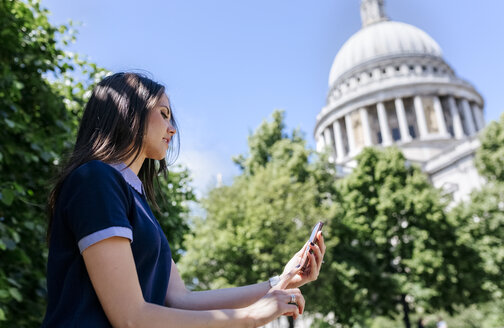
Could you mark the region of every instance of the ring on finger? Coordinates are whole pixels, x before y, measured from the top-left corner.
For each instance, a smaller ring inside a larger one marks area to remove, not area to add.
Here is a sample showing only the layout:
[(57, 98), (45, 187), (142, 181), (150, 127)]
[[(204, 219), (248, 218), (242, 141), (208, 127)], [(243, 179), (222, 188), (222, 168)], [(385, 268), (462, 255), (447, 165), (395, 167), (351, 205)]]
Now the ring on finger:
[(290, 302), (288, 303), (297, 304), (296, 300), (296, 296), (295, 294), (291, 294), (290, 297)]

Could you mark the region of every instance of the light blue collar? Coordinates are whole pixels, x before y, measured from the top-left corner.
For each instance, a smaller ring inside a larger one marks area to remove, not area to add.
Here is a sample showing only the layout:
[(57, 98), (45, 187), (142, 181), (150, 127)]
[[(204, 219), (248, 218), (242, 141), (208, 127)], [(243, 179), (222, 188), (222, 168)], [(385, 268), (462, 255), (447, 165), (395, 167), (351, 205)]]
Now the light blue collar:
[(145, 194), (143, 192), (143, 186), (141, 181), (135, 173), (128, 167), (127, 167), (125, 163), (119, 163), (115, 164), (110, 164), (113, 168), (120, 172), (128, 184), (141, 194)]

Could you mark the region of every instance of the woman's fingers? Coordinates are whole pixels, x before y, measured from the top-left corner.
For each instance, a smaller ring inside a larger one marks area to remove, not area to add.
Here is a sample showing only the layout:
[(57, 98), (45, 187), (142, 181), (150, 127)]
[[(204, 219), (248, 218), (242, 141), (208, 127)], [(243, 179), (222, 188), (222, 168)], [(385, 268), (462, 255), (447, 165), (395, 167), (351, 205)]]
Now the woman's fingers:
[(322, 234), (322, 231), (319, 231), (318, 234), (317, 238), (318, 240), (318, 244), (322, 252), (322, 255), (324, 255), (326, 250), (326, 246), (324, 240), (324, 238)]
[(298, 288), (292, 288), (294, 289), (276, 290), (272, 291), (270, 295), (275, 298), (280, 310), (283, 315), (291, 316), (295, 319), (297, 319), (299, 315), (303, 313), (305, 306), (305, 300), (301, 292)]
[(300, 314), (299, 309), (295, 304), (287, 304), (286, 306), (287, 312), (283, 313), (283, 315), (287, 316), (291, 316), (294, 318), (292, 319), (297, 319)]
[[(323, 258), (325, 254), (326, 246), (323, 237), (322, 232), (319, 232), (317, 237), (318, 241), (318, 243), (313, 245), (310, 245), (310, 249), (311, 249), (315, 256), (316, 262), (316, 267), (317, 275), (320, 270), (323, 262)], [(312, 257), (310, 261), (314, 260), (312, 259)]]
[[(303, 247), (295, 254), (285, 267), (281, 277), (282, 282), (273, 288), (277, 289), (284, 289), (290, 287), (298, 287), (310, 281), (316, 280), (322, 265), (326, 247), (321, 230), (317, 234), (317, 242), (312, 246), (310, 242), (305, 243)], [(301, 271), (301, 268), (304, 264), (307, 259), (308, 264), (305, 270)], [(292, 278), (297, 277), (296, 280)], [(298, 266), (294, 265), (298, 264)]]
[(308, 277), (309, 280), (313, 281), (317, 279), (320, 270), (322, 265), (323, 255), (320, 249), (317, 245), (310, 245), (310, 249), (313, 251), (308, 254), (310, 264), (305, 272), (307, 273)]
[(307, 241), (304, 246), (297, 252), (295, 256), (299, 256), (298, 257), (302, 258), (305, 251), (308, 246), (309, 243)]
[(301, 270), (301, 266), (297, 266), (293, 268), (290, 271), (283, 275), (281, 282), (277, 285), (279, 289), (283, 289), (287, 288), (287, 287), (291, 281)]
[(320, 267), (322, 263), (323, 258), (323, 254), (319, 246), (317, 245), (310, 245), (311, 247), (312, 252), (315, 257), (318, 270)]
[(305, 301), (299, 289), (295, 288), (293, 289), (282, 290), (276, 289), (272, 290), (259, 300), (253, 304), (244, 309), (244, 313), (245, 313), (256, 321), (256, 324), (261, 326), (267, 323), (281, 315), (287, 315), (291, 316), (295, 319), (297, 319), (304, 309)]
[[(298, 288), (293, 288), (295, 289), (289, 289), (285, 290), (287, 298), (285, 299), (286, 303), (290, 305), (294, 304), (299, 311), (298, 314), (302, 314), (304, 310), (305, 304), (305, 300), (301, 292)], [(294, 302), (292, 302), (294, 297)]]
[(313, 281), (317, 279), (318, 275), (319, 266), (318, 265), (314, 254), (310, 253), (309, 256), (310, 260), (310, 264), (308, 270), (308, 277), (309, 281)]

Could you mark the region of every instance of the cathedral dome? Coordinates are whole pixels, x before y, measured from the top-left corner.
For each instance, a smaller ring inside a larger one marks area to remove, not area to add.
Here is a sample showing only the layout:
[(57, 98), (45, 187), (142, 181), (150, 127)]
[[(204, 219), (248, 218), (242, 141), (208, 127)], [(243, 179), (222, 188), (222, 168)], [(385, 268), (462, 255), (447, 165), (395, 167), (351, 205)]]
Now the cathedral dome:
[(345, 43), (334, 59), (329, 78), (329, 87), (333, 86), (345, 73), (359, 68), (360, 66), (384, 59), (411, 56), (423, 56), (442, 57), (442, 52), (440, 46), (426, 33), (420, 29), (411, 25), (404, 23), (385, 20), (382, 20), (365, 26)]
[(366, 147), (387, 147), (393, 145), (399, 147), (408, 161), (419, 164), (435, 186), (453, 194), (454, 199), (461, 199), (462, 195), (468, 195), (472, 187), (480, 183), (472, 162), (478, 143), (477, 135), (485, 126), (483, 111), (484, 102), (481, 96), (470, 83), (457, 76), (452, 68), (443, 60), (441, 48), (427, 33), (416, 27), (405, 23), (390, 21), (384, 12), (384, 0), (361, 0), (360, 10), (363, 27), (345, 43), (335, 57), (329, 76), (329, 88), (325, 105), (318, 114), (314, 132), (318, 151), (326, 151), (330, 162), (335, 163), (339, 174), (347, 174), (349, 168), (356, 166), (356, 156)]

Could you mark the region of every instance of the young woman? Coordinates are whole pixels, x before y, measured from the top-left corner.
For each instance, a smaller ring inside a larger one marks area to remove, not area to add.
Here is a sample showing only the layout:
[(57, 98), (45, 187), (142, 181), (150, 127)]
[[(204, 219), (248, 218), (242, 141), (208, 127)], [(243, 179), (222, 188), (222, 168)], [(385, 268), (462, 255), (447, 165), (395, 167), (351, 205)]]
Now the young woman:
[(317, 278), (325, 251), (323, 237), (319, 234), (318, 245), (308, 245), (313, 251), (308, 269), (301, 273), (299, 264), (303, 250), (299, 251), (287, 264), (282, 275), (265, 282), (243, 287), (199, 292), (191, 292), (187, 290), (171, 257), (170, 246), (147, 202), (155, 205), (153, 183), (159, 173), (166, 171), (167, 166), (165, 157), (178, 147), (172, 145), (176, 139), (176, 124), (163, 86), (144, 76), (133, 73), (118, 73), (105, 78), (94, 89), (84, 112), (73, 153), (58, 179), (49, 201), (50, 216), (48, 233), (49, 251), (47, 280), (48, 288), (48, 307), (42, 327), (259, 327), (283, 314), (296, 317), (303, 312), (305, 301), (298, 287)]

